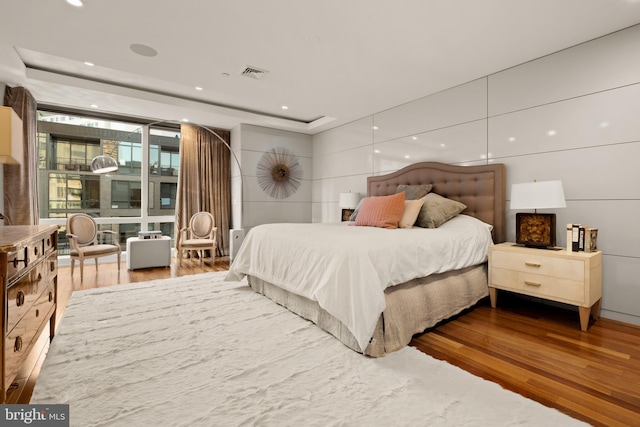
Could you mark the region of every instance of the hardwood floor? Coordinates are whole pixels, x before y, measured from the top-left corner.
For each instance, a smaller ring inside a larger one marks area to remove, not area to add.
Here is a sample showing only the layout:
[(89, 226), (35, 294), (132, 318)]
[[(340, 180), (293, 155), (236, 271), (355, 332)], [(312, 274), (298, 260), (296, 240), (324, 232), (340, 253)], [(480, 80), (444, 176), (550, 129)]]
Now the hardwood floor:
[[(580, 332), (578, 312), (525, 300), (501, 291), (498, 309), (492, 309), (486, 299), (473, 309), (414, 338), (411, 345), (438, 359), (445, 360), (483, 378), (493, 381), (508, 389), (596, 426), (640, 426), (640, 327), (605, 319), (592, 322), (588, 332)], [(180, 268), (175, 261), (171, 267), (128, 271), (123, 263), (119, 273), (115, 264), (101, 264), (97, 275), (91, 265), (85, 271), (84, 282), (80, 284), (78, 271), (71, 277), (69, 268), (59, 268), (59, 319), (73, 290), (84, 289), (173, 277), (228, 269), (228, 258), (219, 258), (214, 264), (185, 261)], [(9, 403), (28, 403), (48, 348), (48, 337), (43, 335), (42, 342), (30, 359), (30, 364), (19, 377), (19, 385), (9, 396)]]
[(594, 323), (593, 319), (587, 332), (580, 331), (579, 312), (519, 298), (501, 291), (498, 308), (492, 309), (487, 301), (458, 317), (414, 338), (412, 345), (435, 358), (446, 361), (476, 375), (497, 383), (506, 388), (595, 426), (640, 426), (640, 327), (602, 318)]

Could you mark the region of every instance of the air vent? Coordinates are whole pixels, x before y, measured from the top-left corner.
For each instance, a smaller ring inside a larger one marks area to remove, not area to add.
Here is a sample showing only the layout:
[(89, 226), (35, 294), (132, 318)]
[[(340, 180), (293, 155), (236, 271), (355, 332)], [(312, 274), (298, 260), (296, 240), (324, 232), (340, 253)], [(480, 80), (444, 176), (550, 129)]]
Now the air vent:
[(267, 71), (262, 69), (256, 68), (258, 67), (247, 66), (241, 73), (241, 75), (252, 78), (258, 80), (262, 79), (269, 72)]

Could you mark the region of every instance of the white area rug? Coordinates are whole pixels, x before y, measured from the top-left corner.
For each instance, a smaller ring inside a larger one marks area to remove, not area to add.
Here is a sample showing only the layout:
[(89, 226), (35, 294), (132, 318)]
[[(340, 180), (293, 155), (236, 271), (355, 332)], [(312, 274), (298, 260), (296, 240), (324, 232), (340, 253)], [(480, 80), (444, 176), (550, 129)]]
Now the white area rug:
[(36, 385), (31, 403), (70, 403), (71, 426), (391, 426), (447, 426), (582, 425), (578, 421), (409, 347), (380, 359), (372, 359), (353, 352), (324, 331), (249, 289), (245, 283), (223, 282), (224, 273), (209, 273), (192, 276), (74, 292)]

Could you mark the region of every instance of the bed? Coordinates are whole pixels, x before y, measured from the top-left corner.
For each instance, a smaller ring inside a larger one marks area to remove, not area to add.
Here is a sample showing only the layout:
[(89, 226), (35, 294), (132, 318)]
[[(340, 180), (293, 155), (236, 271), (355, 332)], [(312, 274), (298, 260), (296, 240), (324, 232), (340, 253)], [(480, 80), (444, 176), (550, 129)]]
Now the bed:
[[(505, 176), (504, 165), (457, 166), (431, 162), (412, 164), (391, 174), (367, 177), (367, 196), (390, 196), (397, 193), (399, 185), (432, 185), (431, 193), (466, 204), (466, 209), (445, 224), (431, 229), (414, 228), (390, 230), (376, 227), (353, 227), (347, 222), (332, 224), (264, 224), (250, 230), (230, 268), (227, 280), (239, 280), (246, 276), (251, 288), (326, 330), (351, 349), (376, 358), (405, 347), (414, 335), (471, 307), (488, 295), (486, 255), (488, 245), (505, 241)], [(452, 239), (462, 242), (461, 248), (453, 250), (438, 248), (438, 242)], [(431, 265), (431, 258), (442, 251), (448, 260), (446, 267)], [(485, 237), (480, 238), (475, 235), (488, 235), (488, 244)]]

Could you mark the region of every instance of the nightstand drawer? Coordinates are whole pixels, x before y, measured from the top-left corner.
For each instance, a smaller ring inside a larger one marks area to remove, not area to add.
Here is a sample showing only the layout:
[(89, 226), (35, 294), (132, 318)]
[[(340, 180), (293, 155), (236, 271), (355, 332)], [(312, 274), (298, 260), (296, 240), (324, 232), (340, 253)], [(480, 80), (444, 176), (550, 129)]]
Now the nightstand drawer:
[(495, 265), (492, 271), (490, 287), (493, 287), (538, 297), (571, 303), (577, 305), (584, 305), (585, 297), (585, 289), (583, 281), (572, 280), (537, 274), (533, 274), (519, 271), (495, 268)]
[(577, 259), (572, 259), (553, 257), (540, 254), (530, 253), (520, 253), (494, 250), (491, 254), (491, 263), (494, 268), (498, 268), (517, 271), (530, 274), (542, 275), (549, 276), (560, 279), (565, 279), (582, 282), (584, 280), (585, 268), (584, 261)]

